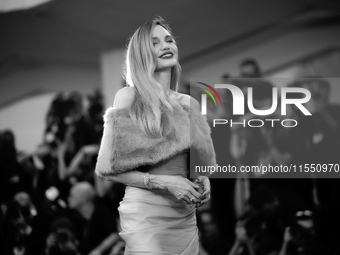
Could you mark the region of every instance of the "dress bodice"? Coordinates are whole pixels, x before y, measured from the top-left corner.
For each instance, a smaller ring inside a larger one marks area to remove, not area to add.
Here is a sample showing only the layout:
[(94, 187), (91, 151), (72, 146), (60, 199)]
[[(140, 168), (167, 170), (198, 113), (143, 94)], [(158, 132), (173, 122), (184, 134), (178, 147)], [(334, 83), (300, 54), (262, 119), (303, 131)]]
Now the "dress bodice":
[(172, 157), (157, 164), (153, 165), (149, 165), (141, 166), (138, 170), (145, 172), (149, 172), (150, 174), (161, 175), (179, 175), (185, 177), (187, 177), (189, 164), (189, 156), (190, 150), (188, 149)]

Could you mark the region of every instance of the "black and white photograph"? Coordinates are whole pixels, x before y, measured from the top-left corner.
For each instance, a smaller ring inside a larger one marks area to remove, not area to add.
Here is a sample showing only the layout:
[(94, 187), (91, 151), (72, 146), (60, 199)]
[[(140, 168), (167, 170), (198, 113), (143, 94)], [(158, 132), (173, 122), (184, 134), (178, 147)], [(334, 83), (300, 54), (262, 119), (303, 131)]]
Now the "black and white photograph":
[(198, 0), (168, 1), (143, 0), (0, 0), (0, 255), (340, 255), (340, 0)]

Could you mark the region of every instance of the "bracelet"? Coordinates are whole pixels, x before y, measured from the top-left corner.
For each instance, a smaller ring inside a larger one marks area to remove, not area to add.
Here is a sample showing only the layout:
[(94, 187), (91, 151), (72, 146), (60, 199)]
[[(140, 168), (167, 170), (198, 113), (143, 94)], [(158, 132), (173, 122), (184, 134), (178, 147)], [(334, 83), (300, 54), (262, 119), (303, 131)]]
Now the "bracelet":
[(143, 176), (144, 185), (149, 189), (150, 189), (149, 185), (150, 179), (150, 173), (144, 173)]

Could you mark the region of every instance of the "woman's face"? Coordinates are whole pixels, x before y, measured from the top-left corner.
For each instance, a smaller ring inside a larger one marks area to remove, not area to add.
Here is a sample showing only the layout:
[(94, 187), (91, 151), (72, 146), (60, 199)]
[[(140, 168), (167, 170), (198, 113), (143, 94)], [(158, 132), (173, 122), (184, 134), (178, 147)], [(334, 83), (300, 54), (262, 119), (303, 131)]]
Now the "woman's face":
[(169, 32), (163, 27), (159, 25), (156, 25), (153, 30), (152, 33), (152, 41), (154, 48), (154, 52), (157, 57), (157, 64), (156, 71), (158, 71), (170, 68), (178, 64), (178, 49), (176, 45), (175, 41)]

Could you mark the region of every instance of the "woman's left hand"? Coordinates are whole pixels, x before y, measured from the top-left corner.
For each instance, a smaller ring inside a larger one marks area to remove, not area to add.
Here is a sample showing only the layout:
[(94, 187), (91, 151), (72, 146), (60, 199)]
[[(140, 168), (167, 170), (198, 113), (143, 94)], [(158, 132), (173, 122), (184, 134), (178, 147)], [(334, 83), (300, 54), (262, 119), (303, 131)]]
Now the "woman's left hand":
[(197, 207), (199, 207), (207, 203), (210, 199), (210, 194), (211, 190), (210, 181), (208, 177), (206, 176), (200, 176), (197, 178), (199, 182), (203, 184), (203, 198), (200, 203), (198, 203)]

